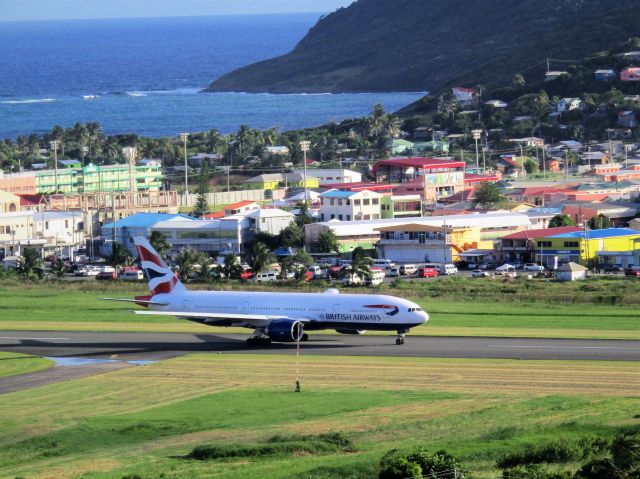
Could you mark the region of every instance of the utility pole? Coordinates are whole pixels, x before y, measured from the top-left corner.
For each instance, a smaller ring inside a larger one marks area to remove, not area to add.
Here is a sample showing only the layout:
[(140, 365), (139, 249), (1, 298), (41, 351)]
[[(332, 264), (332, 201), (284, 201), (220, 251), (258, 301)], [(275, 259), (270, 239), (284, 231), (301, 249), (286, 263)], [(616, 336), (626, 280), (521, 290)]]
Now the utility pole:
[(475, 142), (476, 160), (476, 174), (479, 174), (479, 157), (478, 144), (478, 140), (481, 138), (482, 130), (478, 129), (473, 129), (472, 132), (473, 138)]
[(304, 201), (306, 204), (308, 200), (307, 181), (307, 150), (308, 152), (311, 144), (310, 141), (304, 140), (300, 142), (300, 146), (303, 153), (304, 177), (303, 182), (304, 180), (304, 192), (305, 196)]
[(543, 144), (542, 147), (542, 156), (543, 174), (543, 178), (546, 179), (546, 145)]
[(184, 161), (185, 171), (184, 175), (185, 179), (185, 205), (183, 206), (188, 206), (188, 170), (187, 147), (187, 142), (189, 134), (190, 133), (184, 132), (180, 134), (180, 138), (183, 142), (184, 148)]
[(53, 140), (51, 141), (50, 142), (50, 147), (53, 151), (54, 155), (54, 194), (58, 192), (58, 169), (57, 150), (60, 144), (60, 140)]
[(568, 180), (568, 155), (569, 151), (567, 147), (565, 150), (565, 169), (564, 167), (565, 184)]
[(486, 150), (487, 150), (486, 146), (483, 146), (482, 148), (483, 166), (483, 174), (487, 173), (486, 172)]

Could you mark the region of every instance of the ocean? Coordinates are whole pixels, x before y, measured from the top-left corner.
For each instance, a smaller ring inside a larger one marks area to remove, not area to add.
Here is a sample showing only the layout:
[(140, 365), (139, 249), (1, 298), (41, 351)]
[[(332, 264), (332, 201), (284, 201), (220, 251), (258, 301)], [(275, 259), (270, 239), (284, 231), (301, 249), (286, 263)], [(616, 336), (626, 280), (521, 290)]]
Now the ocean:
[(132, 133), (154, 137), (215, 129), (225, 133), (235, 132), (242, 123), (257, 128), (297, 129), (369, 114), (375, 103), (380, 103), (391, 112), (421, 97), (423, 93), (295, 94), (199, 93), (215, 78), (238, 67), (283, 54), (292, 49), (318, 19), (321, 14), (291, 14), (287, 15), (257, 15), (39, 22), (0, 22), (0, 139), (48, 131), (56, 124), (67, 127), (77, 122), (99, 122), (107, 134)]

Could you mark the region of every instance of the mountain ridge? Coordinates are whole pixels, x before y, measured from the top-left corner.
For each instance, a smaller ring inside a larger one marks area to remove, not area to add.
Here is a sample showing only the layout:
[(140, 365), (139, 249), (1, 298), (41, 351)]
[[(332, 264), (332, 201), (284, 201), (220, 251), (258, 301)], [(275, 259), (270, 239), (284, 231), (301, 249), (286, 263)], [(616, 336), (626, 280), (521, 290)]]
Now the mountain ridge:
[(640, 5), (633, 0), (537, 0), (533, 2), (522, 2), (518, 0), (429, 0), (358, 0), (351, 5), (321, 18), (290, 53), (234, 70), (213, 82), (205, 91), (232, 91), (288, 93), (407, 91), (433, 91), (448, 85), (453, 81), (484, 83), (494, 86), (548, 56), (555, 57), (584, 56), (640, 33)]

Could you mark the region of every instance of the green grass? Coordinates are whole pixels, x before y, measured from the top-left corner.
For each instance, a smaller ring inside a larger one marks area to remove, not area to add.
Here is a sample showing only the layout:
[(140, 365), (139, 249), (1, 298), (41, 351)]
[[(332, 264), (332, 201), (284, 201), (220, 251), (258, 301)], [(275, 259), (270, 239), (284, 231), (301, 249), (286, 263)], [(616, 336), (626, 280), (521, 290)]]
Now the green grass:
[(0, 352), (0, 378), (4, 377), (17, 375), (35, 372), (47, 369), (52, 366), (53, 366), (54, 362), (44, 358), (17, 353), (7, 352)]
[[(438, 281), (424, 282), (415, 285), (402, 284), (400, 288), (387, 288), (380, 291), (417, 301), (431, 316), (426, 325), (414, 329), (411, 334), (428, 335), (554, 337), (626, 339), (640, 339), (640, 319), (635, 305), (621, 305), (544, 301), (546, 295), (557, 295), (563, 286), (556, 283), (538, 282), (511, 285), (493, 281), (450, 279)], [(133, 284), (84, 282), (78, 283), (51, 282), (31, 285), (4, 284), (0, 289), (0, 329), (188, 332), (214, 331), (209, 327), (165, 317), (137, 316), (130, 312), (138, 307), (132, 304), (100, 301), (100, 297), (118, 297), (127, 298), (146, 293), (144, 284)], [(609, 288), (628, 296), (640, 296), (639, 282), (626, 281), (622, 277), (616, 281), (599, 281), (578, 285), (566, 285), (572, 298), (587, 286), (591, 289)], [(216, 332), (247, 332), (236, 328), (215, 328)], [(527, 298), (514, 298), (513, 290), (527, 293)], [(194, 288), (201, 288), (205, 285), (189, 285)], [(226, 285), (238, 289), (239, 285)], [(310, 291), (321, 291), (317, 288)]]
[[(396, 358), (303, 357), (301, 363), (302, 393), (292, 393), (296, 359), (292, 355), (194, 355), (5, 395), (0, 403), (0, 477), (41, 477), (118, 478), (136, 474), (143, 478), (253, 477), (375, 477), (378, 460), (388, 450), (397, 446), (406, 449), (421, 445), (432, 451), (443, 448), (459, 457), (476, 478), (496, 478), (496, 461), (505, 454), (554, 441), (577, 441), (585, 436), (611, 438), (615, 433), (640, 427), (640, 388), (636, 364), (627, 363), (446, 360)], [(188, 459), (196, 447), (210, 454), (207, 460)]]

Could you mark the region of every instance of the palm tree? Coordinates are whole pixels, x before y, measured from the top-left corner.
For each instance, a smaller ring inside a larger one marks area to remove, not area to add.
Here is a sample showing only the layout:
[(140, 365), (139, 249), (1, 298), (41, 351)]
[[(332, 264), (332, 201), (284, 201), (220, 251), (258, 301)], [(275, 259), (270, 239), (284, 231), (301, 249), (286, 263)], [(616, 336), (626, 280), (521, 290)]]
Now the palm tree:
[(158, 231), (152, 231), (149, 237), (149, 241), (150, 245), (154, 248), (161, 257), (164, 257), (166, 253), (171, 250), (171, 245), (168, 241), (168, 236), (165, 234)]
[(198, 254), (192, 250), (182, 249), (176, 258), (176, 262), (178, 266), (179, 270), (179, 276), (181, 280), (186, 282), (194, 271), (194, 267), (197, 263), (198, 259)]
[(23, 251), (22, 255), (17, 262), (17, 272), (27, 280), (35, 279), (39, 277), (43, 269), (43, 261), (36, 249), (27, 247)]
[(196, 254), (195, 265), (198, 272), (198, 279), (202, 281), (209, 282), (212, 278), (212, 267), (213, 263), (209, 255), (203, 252), (201, 252)]
[(56, 278), (61, 279), (63, 278), (66, 271), (66, 267), (64, 261), (61, 260), (63, 259), (58, 258), (52, 265), (52, 271)]
[(253, 263), (252, 261), (253, 270), (257, 273), (261, 272), (264, 268), (274, 263), (276, 259), (274, 255), (264, 243), (259, 242), (255, 244), (253, 252)]
[(352, 263), (341, 270), (340, 276), (343, 277), (347, 276), (351, 278), (358, 278), (361, 282), (367, 279), (370, 279), (372, 275), (371, 268), (372, 260), (365, 253), (364, 249), (361, 247), (356, 247), (352, 253)]
[(235, 254), (230, 253), (225, 256), (224, 260), (223, 271), (227, 279), (228, 278), (234, 278), (239, 277), (240, 273), (242, 272), (242, 268), (238, 259)]
[(109, 264), (115, 268), (120, 269), (124, 266), (130, 266), (133, 262), (133, 258), (129, 250), (118, 242), (113, 242), (112, 253), (108, 260)]

